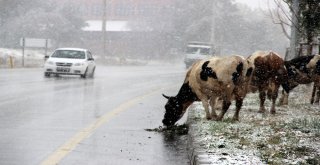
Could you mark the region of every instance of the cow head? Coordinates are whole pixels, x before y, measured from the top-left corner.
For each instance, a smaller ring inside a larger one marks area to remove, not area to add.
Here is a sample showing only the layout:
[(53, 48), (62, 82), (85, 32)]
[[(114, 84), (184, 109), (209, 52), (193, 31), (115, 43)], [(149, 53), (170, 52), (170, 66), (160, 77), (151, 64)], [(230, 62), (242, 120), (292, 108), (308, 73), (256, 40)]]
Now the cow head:
[[(294, 84), (298, 83), (299, 84), (306, 84), (311, 82), (310, 75), (309, 75), (307, 70), (305, 68), (303, 64), (298, 70), (292, 63), (288, 61), (284, 61), (286, 62), (284, 63), (287, 71), (289, 83), (289, 85), (293, 83)], [(301, 70), (299, 69), (302, 68)], [(295, 84), (294, 86), (296, 86)]]
[(173, 126), (183, 115), (185, 111), (184, 108), (184, 107), (180, 100), (176, 97), (170, 97), (163, 94), (164, 97), (168, 99), (168, 100), (165, 106), (166, 111), (164, 117), (164, 119), (162, 121), (165, 126)]

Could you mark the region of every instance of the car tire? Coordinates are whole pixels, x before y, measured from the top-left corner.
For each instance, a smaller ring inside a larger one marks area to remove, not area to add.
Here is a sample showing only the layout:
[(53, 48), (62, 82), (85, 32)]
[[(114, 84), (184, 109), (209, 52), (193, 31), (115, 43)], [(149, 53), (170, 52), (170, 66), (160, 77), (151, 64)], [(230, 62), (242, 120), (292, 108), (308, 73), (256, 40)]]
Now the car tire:
[(45, 77), (50, 77), (50, 73), (46, 72), (44, 74)]
[(81, 75), (81, 78), (86, 78), (87, 76), (88, 69), (87, 67), (84, 73), (84, 74)]
[(95, 67), (94, 67), (91, 74), (91, 78), (94, 78), (95, 71)]

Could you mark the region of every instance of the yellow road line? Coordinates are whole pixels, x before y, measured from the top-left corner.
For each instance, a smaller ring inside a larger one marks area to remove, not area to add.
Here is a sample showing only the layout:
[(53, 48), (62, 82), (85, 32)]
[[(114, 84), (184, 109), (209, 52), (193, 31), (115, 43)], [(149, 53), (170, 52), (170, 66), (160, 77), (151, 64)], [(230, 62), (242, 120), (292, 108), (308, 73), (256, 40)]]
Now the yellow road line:
[(135, 98), (122, 104), (118, 107), (111, 111), (111, 112), (107, 113), (99, 118), (91, 124), (83, 129), (61, 146), (45, 160), (40, 164), (43, 165), (56, 165), (67, 155), (74, 149), (75, 149), (78, 144), (82, 141), (88, 137), (98, 128), (102, 125), (110, 120), (110, 119), (123, 111), (127, 110), (130, 107), (136, 104), (145, 98), (155, 94), (155, 93), (159, 93), (160, 90), (164, 90), (161, 87), (160, 89), (147, 93), (141, 96)]

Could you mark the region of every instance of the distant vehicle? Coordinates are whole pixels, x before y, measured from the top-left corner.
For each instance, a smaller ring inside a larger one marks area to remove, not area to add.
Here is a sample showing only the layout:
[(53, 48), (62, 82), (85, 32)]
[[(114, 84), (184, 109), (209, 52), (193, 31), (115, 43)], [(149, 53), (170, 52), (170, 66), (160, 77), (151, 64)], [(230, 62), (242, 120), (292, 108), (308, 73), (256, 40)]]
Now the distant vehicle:
[(55, 50), (53, 54), (46, 60), (44, 67), (44, 77), (48, 77), (52, 74), (58, 75), (62, 74), (63, 75), (79, 75), (83, 78), (85, 78), (89, 76), (93, 78), (96, 66), (94, 60), (90, 51), (86, 49), (76, 48), (60, 48)]
[(213, 45), (209, 43), (201, 42), (189, 42), (186, 49), (184, 62), (186, 66), (186, 68), (189, 68), (195, 61), (204, 59), (209, 58), (213, 56), (215, 52), (214, 51)]

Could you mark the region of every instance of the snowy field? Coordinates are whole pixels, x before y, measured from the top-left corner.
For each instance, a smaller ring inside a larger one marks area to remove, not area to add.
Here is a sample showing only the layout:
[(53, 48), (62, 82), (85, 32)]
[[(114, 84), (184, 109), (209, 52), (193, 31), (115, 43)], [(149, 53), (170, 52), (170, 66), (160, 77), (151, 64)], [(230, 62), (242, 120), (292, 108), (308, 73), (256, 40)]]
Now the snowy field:
[[(192, 117), (195, 122), (194, 133), (198, 137), (200, 147), (206, 150), (209, 154), (210, 161), (214, 164), (272, 164), (276, 165), (291, 164), (320, 164), (320, 105), (310, 105), (309, 102), (312, 86), (301, 85), (292, 92), (289, 97), (289, 106), (276, 107), (276, 115), (273, 115), (268, 112), (264, 114), (257, 113), (259, 106), (259, 100), (258, 93), (248, 94), (245, 99), (244, 104), (240, 112), (240, 122), (232, 122), (231, 119), (234, 113), (235, 105), (231, 106), (222, 122), (208, 121), (205, 118), (205, 114), (202, 105), (199, 103), (193, 105)], [(269, 110), (270, 106), (269, 99), (266, 103), (266, 108)]]

